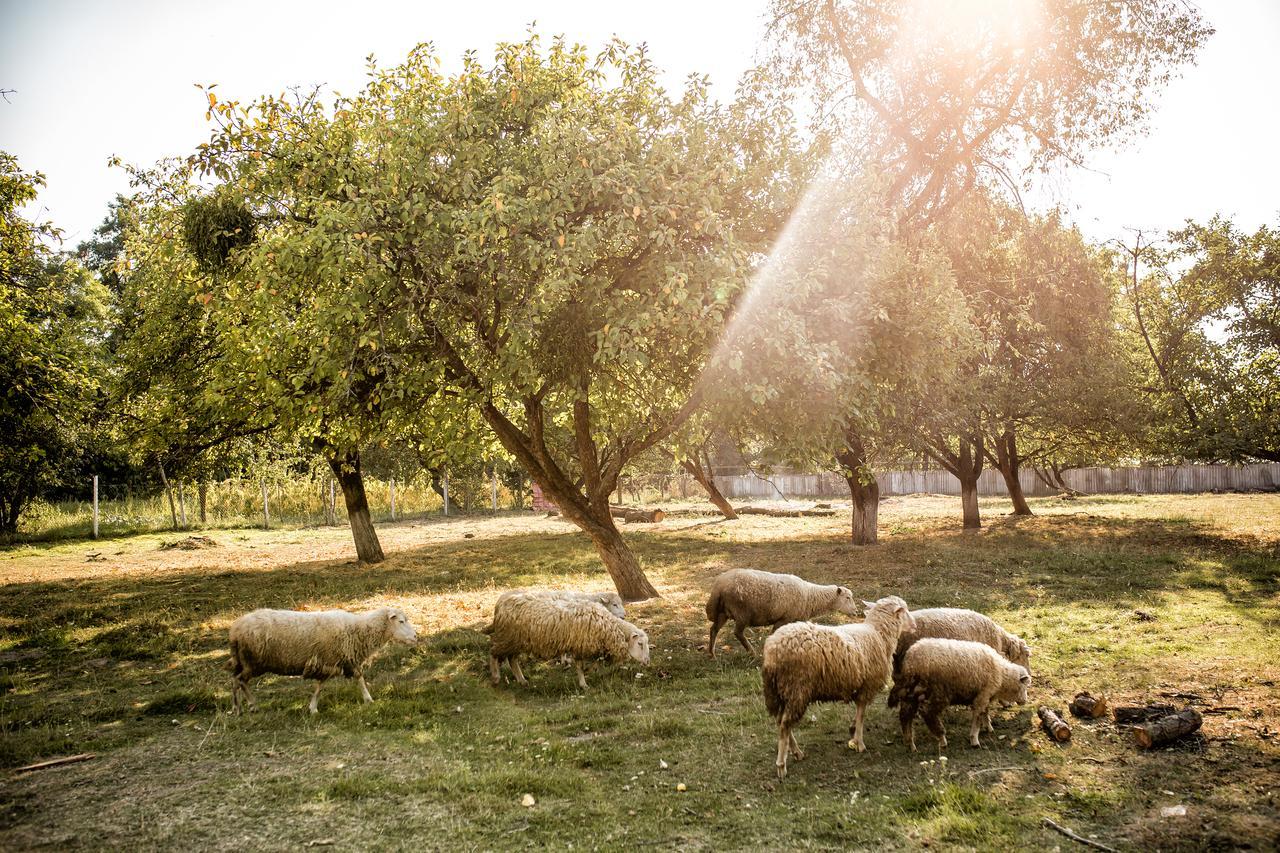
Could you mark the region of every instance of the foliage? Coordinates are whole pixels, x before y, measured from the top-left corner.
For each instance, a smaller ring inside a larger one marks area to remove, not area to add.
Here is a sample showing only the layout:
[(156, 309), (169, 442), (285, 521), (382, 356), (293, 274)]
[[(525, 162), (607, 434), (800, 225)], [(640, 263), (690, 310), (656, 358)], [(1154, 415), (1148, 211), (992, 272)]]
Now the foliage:
[(30, 222), (19, 213), (21, 206), (34, 200), (44, 177), (22, 172), (15, 158), (0, 151), (0, 390), (0, 531), (2, 535), (15, 533), (22, 512), (32, 499), (66, 480), (92, 437), (94, 405), (100, 382), (99, 367), (108, 292), (76, 260), (54, 251), (49, 244), (59, 236), (50, 225)]
[(858, 140), (869, 168), (885, 175), (901, 223), (926, 223), (958, 201), (976, 184), (1006, 184), (1016, 192), (1022, 174), (1057, 163), (1078, 164), (1085, 152), (1102, 144), (1115, 144), (1142, 127), (1158, 93), (1181, 66), (1191, 62), (1212, 31), (1194, 6), (1177, 0), (1131, 0), (1111, 2), (992, 0), (985, 2), (945, 3), (914, 0), (801, 0), (776, 0), (773, 7), (780, 59), (793, 78), (815, 88), (820, 123), (841, 128), (847, 138)]
[(1150, 451), (1153, 455), (1233, 462), (1261, 459), (1280, 460), (1280, 230), (1264, 226), (1252, 235), (1241, 231), (1229, 221), (1216, 217), (1203, 225), (1188, 221), (1186, 228), (1168, 234), (1168, 249), (1139, 251), (1140, 258), (1154, 263), (1156, 270), (1140, 278), (1135, 267), (1127, 292), (1133, 351), (1146, 379), (1144, 386), (1155, 413)]

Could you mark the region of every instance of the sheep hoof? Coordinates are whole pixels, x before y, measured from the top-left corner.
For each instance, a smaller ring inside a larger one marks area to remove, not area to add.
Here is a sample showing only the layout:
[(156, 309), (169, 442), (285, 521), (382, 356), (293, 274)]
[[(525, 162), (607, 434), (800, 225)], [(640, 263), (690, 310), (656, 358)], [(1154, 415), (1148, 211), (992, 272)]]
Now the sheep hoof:
[(848, 748), (857, 752), (865, 752), (866, 748), (864, 743), (855, 738), (849, 740), (847, 744)]
[(787, 769), (785, 765), (780, 764), (776, 766), (776, 773), (777, 777), (780, 781), (785, 779), (787, 773)]

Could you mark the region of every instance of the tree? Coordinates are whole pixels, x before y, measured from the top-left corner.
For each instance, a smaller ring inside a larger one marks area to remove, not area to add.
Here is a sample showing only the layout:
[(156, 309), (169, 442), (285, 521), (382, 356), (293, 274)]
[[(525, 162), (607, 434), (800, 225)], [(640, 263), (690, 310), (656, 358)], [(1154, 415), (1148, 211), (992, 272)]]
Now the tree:
[(910, 2), (899, 0), (776, 0), (773, 10), (781, 61), (794, 77), (815, 87), (820, 122), (843, 129), (848, 138), (861, 140), (861, 159), (889, 180), (888, 193), (900, 224), (919, 228), (944, 213), (976, 185), (998, 183), (1016, 191), (1022, 176), (1056, 163), (1079, 164), (1089, 148), (1118, 143), (1141, 127), (1159, 92), (1181, 65), (1191, 62), (1212, 31), (1192, 4), (1174, 0), (1119, 0), (1107, 2), (993, 0), (983, 3)]
[(53, 250), (50, 244), (59, 238), (52, 225), (34, 223), (20, 216), (19, 209), (36, 198), (44, 176), (22, 172), (15, 157), (0, 151), (0, 390), (0, 535), (13, 535), (29, 502), (69, 478), (90, 439), (99, 380), (97, 369), (104, 338), (107, 294), (94, 277), (74, 259)]
[[(1202, 225), (1189, 221), (1185, 228), (1167, 234), (1167, 248), (1158, 248), (1139, 232), (1129, 258), (1131, 266), (1127, 284), (1128, 321), (1137, 361), (1145, 378), (1143, 391), (1157, 412), (1149, 445), (1153, 456), (1239, 462), (1254, 459), (1280, 461), (1280, 299), (1280, 230), (1264, 226), (1252, 235), (1241, 231), (1228, 221), (1217, 217)], [(1139, 262), (1147, 261), (1148, 273), (1140, 276)]]
[[(789, 113), (769, 100), (746, 98), (730, 109), (712, 103), (698, 77), (678, 100), (663, 92), (645, 52), (614, 43), (596, 58), (557, 39), (545, 50), (534, 36), (522, 44), (501, 44), (490, 67), (468, 54), (458, 75), (441, 76), (427, 47), (416, 48), (402, 66), (374, 74), (362, 95), (339, 101), (331, 117), (311, 100), (264, 99), (247, 110), (212, 102), (224, 126), (194, 160), (244, 196), (251, 209), (284, 211), (243, 255), (243, 272), (215, 298), (258, 311), (288, 307), (288, 333), (326, 346), (308, 357), (311, 372), (342, 389), (358, 369), (380, 401), (455, 399), (475, 408), (494, 435), (569, 518), (591, 537), (623, 598), (636, 601), (657, 594), (612, 522), (608, 501), (627, 462), (666, 438), (696, 411), (703, 394), (697, 380), (756, 245), (736, 233), (737, 220), (752, 216), (772, 163), (789, 154)], [(302, 407), (316, 405), (313, 389), (295, 391)], [(347, 365), (350, 353), (379, 370)]]

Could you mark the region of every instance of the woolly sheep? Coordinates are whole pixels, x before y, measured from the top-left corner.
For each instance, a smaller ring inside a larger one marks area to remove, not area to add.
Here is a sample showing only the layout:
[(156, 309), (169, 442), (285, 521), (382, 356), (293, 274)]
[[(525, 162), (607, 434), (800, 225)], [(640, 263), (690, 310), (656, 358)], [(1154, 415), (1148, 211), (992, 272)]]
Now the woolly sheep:
[(764, 644), (763, 681), (765, 705), (779, 726), (776, 766), (778, 779), (786, 778), (788, 754), (800, 759), (804, 756), (791, 732), (802, 718), (810, 703), (817, 701), (856, 701), (856, 713), (850, 746), (861, 753), (866, 749), (863, 734), (865, 711), (868, 704), (884, 686), (890, 675), (893, 653), (900, 633), (913, 624), (904, 600), (896, 596), (888, 596), (874, 603), (866, 602), (865, 622), (832, 627), (805, 622), (782, 626)]
[(916, 627), (900, 636), (895, 657), (895, 671), (899, 666), (903, 655), (910, 646), (922, 637), (964, 640), (983, 643), (997, 651), (1008, 660), (1025, 668), (1030, 672), (1030, 660), (1031, 650), (1025, 641), (1007, 631), (987, 616), (972, 610), (956, 608), (931, 608), (913, 611), (912, 616)]
[(583, 592), (568, 590), (546, 589), (518, 589), (504, 592), (499, 596), (497, 606), (512, 595), (535, 595), (551, 598), (559, 597), (576, 600), (593, 601), (602, 605), (611, 613), (618, 618), (625, 618), (625, 609), (620, 595), (615, 592)]
[(242, 695), (252, 711), (256, 706), (249, 684), (250, 680), (264, 674), (296, 675), (317, 680), (309, 706), (310, 713), (317, 713), (319, 692), (325, 680), (340, 675), (357, 679), (364, 702), (373, 702), (364, 678), (364, 669), (390, 640), (411, 646), (417, 643), (416, 630), (399, 608), (383, 607), (359, 614), (338, 610), (316, 612), (258, 609), (240, 617), (232, 624), (229, 633), (231, 659), (228, 666), (233, 676), (233, 711), (240, 714)]
[(852, 615), (857, 613), (857, 603), (851, 591), (843, 586), (815, 584), (791, 574), (779, 574), (749, 569), (737, 569), (724, 572), (715, 578), (706, 607), (706, 614), (711, 623), (707, 651), (713, 660), (716, 655), (716, 636), (727, 620), (733, 619), (735, 623), (735, 636), (744, 648), (754, 656), (756, 652), (745, 634), (745, 628), (769, 625), (776, 629), (787, 623), (807, 620), (834, 611)]
[(585, 689), (587, 685), (581, 666), (581, 660), (601, 656), (620, 662), (632, 659), (646, 666), (649, 662), (648, 637), (643, 630), (609, 612), (606, 607), (594, 601), (517, 592), (501, 597), (495, 608), (493, 623), (483, 630), (491, 639), (490, 671), (493, 684), (499, 684), (501, 663), (505, 660), (520, 684), (527, 684), (518, 662), (521, 654), (544, 660), (566, 656), (573, 662), (579, 687)]
[(992, 702), (1025, 704), (1031, 676), (1023, 666), (1010, 662), (984, 643), (961, 640), (926, 638), (918, 641), (907, 650), (889, 696), (889, 707), (901, 706), (899, 714), (904, 742), (915, 752), (913, 724), (916, 713), (921, 713), (930, 731), (937, 737), (939, 750), (945, 749), (947, 742), (941, 716), (949, 705), (969, 705), (972, 709), (970, 744), (979, 747), (980, 722), (985, 720), (986, 731), (993, 731), (988, 710)]

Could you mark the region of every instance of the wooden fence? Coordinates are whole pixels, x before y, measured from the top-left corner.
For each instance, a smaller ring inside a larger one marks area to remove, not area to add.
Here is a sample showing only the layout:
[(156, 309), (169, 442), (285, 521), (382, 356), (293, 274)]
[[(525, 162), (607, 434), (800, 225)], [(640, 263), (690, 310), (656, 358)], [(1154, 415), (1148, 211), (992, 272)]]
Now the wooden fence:
[[(1247, 465), (1184, 465), (1119, 468), (1085, 468), (1066, 471), (1063, 478), (1073, 489), (1090, 494), (1125, 493), (1190, 493), (1212, 491), (1280, 490), (1280, 463)], [(834, 474), (779, 473), (765, 478), (752, 474), (716, 477), (716, 482), (723, 493), (730, 498), (831, 497), (848, 498), (848, 487), (843, 478)], [(903, 495), (917, 493), (960, 495), (960, 483), (954, 476), (943, 470), (887, 472), (876, 476), (882, 495)], [(1007, 495), (1006, 486), (998, 470), (987, 469), (979, 476), (978, 491), (981, 496)], [(1058, 493), (1040, 481), (1030, 469), (1020, 471), (1021, 486), (1027, 495), (1052, 495)]]

